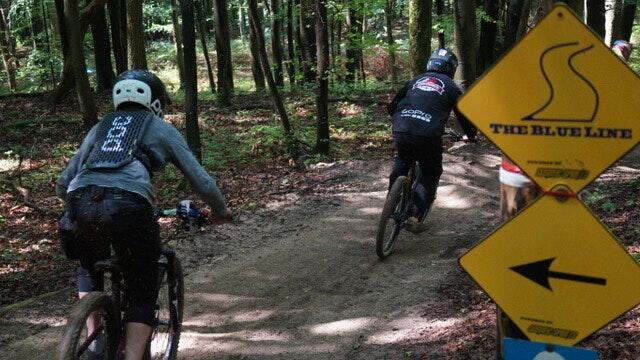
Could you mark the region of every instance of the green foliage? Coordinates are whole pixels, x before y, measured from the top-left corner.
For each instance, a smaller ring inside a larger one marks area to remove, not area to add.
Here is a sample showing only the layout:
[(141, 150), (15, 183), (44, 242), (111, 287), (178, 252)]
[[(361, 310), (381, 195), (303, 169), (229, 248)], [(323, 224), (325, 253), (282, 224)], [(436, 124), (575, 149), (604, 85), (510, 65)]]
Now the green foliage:
[(616, 211), (617, 207), (615, 204), (609, 201), (605, 201), (605, 202), (601, 204), (601, 209), (609, 213)]

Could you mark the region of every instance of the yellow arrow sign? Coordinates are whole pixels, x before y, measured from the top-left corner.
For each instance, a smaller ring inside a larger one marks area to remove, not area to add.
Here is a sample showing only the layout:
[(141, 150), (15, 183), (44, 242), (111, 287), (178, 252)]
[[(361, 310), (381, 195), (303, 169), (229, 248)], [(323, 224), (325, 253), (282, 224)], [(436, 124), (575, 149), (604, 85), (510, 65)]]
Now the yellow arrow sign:
[(640, 266), (577, 198), (561, 203), (551, 196), (544, 196), (473, 248), (460, 259), (460, 264), (485, 291), (511, 318), (520, 329), (533, 341), (567, 345), (575, 344), (626, 312), (640, 302)]
[(539, 185), (545, 189), (551, 189), (560, 184), (566, 184), (575, 192), (579, 191), (640, 141), (640, 77), (625, 64), (588, 28), (565, 5), (557, 5), (525, 38), (469, 89), (457, 106), (477, 127)]

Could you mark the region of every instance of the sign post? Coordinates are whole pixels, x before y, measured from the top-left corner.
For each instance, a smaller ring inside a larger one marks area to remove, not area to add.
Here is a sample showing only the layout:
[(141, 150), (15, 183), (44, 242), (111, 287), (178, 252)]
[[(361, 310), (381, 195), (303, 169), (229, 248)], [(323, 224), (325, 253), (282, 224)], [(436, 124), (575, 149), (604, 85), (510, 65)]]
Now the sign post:
[(460, 264), (530, 340), (562, 345), (573, 345), (640, 303), (640, 289), (636, 285), (640, 278), (640, 266), (577, 197), (580, 191), (640, 141), (640, 102), (631, 99), (640, 99), (640, 78), (623, 62), (565, 5), (559, 4), (505, 56), (470, 88), (458, 103), (459, 109), (528, 176), (542, 189), (544, 195), (461, 257)]

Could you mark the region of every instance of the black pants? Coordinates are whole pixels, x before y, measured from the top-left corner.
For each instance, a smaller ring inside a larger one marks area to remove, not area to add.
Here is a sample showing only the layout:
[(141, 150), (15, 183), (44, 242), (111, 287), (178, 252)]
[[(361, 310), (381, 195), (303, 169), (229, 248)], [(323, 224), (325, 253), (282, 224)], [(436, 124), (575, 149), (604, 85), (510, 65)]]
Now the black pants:
[(91, 186), (75, 190), (67, 196), (71, 219), (77, 224), (77, 241), (76, 246), (82, 267), (78, 271), (78, 286), (80, 292), (99, 291), (103, 289), (102, 279), (94, 276), (88, 271), (97, 261), (110, 259), (112, 246), (122, 268), (125, 287), (125, 322), (135, 322), (154, 325), (154, 309), (157, 296), (158, 261), (160, 254), (159, 230), (152, 207), (144, 198), (136, 194), (115, 188), (107, 188), (95, 186)]
[(443, 170), (442, 165), (442, 161), (443, 143), (441, 137), (432, 138), (404, 133), (394, 132), (394, 143), (397, 151), (394, 161), (394, 166), (390, 175), (389, 190), (397, 178), (402, 175), (406, 176), (412, 164), (417, 161), (419, 166), (416, 170), (418, 182), (413, 195), (414, 207), (412, 215), (417, 216), (421, 221), (435, 199), (438, 183)]

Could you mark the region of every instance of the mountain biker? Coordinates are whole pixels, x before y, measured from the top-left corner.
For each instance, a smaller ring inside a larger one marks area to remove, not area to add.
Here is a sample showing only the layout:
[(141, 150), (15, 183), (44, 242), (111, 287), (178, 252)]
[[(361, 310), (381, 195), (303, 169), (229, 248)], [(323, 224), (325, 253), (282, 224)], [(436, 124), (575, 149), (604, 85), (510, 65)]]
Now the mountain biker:
[[(75, 252), (81, 264), (78, 273), (78, 287), (80, 298), (91, 291), (102, 291), (102, 278), (93, 278), (88, 271), (96, 262), (110, 258), (110, 243), (117, 254), (123, 273), (125, 285), (126, 360), (142, 359), (154, 323), (154, 309), (158, 291), (156, 287), (160, 252), (159, 228), (154, 215), (155, 194), (151, 181), (152, 174), (164, 168), (169, 161), (180, 169), (198, 193), (211, 208), (212, 217), (218, 221), (230, 220), (232, 216), (216, 183), (199, 164), (180, 133), (170, 123), (163, 121), (163, 112), (168, 99), (163, 83), (151, 72), (144, 70), (130, 70), (119, 75), (113, 88), (113, 100), (116, 111), (107, 115), (87, 133), (77, 154), (73, 156), (57, 181), (56, 193), (66, 201), (69, 217), (76, 227)], [(90, 332), (97, 324), (94, 318), (88, 325)], [(95, 357), (100, 350), (93, 348)]]
[(630, 58), (632, 50), (633, 50), (633, 46), (629, 41), (623, 40), (615, 40), (612, 46), (612, 51), (615, 53), (622, 59), (626, 62), (628, 62)]
[(459, 63), (455, 54), (446, 49), (438, 49), (431, 54), (426, 67), (426, 72), (409, 81), (397, 93), (386, 109), (392, 118), (392, 130), (397, 154), (394, 160), (394, 166), (389, 178), (389, 190), (398, 177), (407, 174), (411, 165), (417, 160), (420, 174), (413, 198), (414, 202), (411, 215), (407, 221), (409, 231), (418, 232), (423, 230), (422, 222), (435, 199), (437, 187), (442, 171), (442, 154), (443, 148), (442, 137), (446, 123), (453, 109), (459, 124), (466, 135), (466, 140), (473, 141), (478, 130), (454, 107), (462, 92), (452, 79)]

